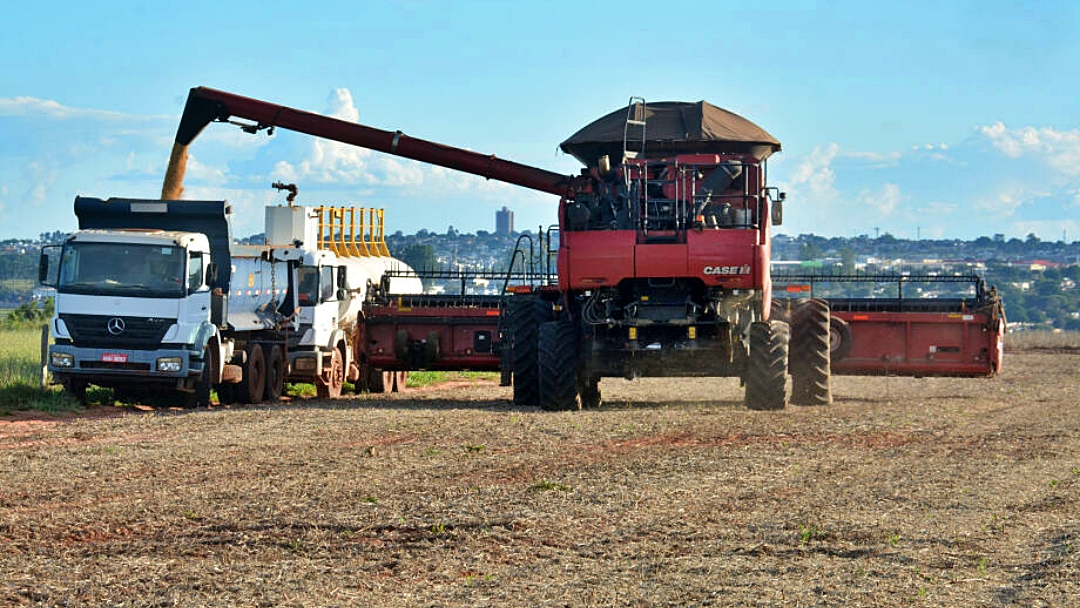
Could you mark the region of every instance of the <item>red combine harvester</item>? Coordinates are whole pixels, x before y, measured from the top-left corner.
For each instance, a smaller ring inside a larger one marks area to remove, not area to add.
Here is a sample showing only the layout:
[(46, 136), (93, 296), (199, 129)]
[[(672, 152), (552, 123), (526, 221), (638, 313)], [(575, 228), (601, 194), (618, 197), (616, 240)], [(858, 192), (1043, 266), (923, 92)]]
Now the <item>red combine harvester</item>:
[(560, 196), (558, 230), (544, 234), (544, 243), (557, 242), (557, 281), (548, 270), (536, 272), (550, 258), (546, 254), (521, 256), (530, 268), (518, 272), (499, 297), (450, 300), (433, 296), (398, 298), (377, 289), (359, 325), (358, 360), (377, 369), (491, 369), (497, 360), (504, 372), (512, 371), (514, 402), (555, 410), (597, 406), (600, 402), (599, 382), (602, 377), (681, 376), (739, 376), (746, 386), (745, 404), (751, 409), (776, 410), (788, 404), (787, 374), (792, 373), (792, 402), (809, 405), (830, 403), (830, 334), (833, 328), (828, 301), (813, 297), (790, 304), (781, 319), (773, 318), (770, 266), (771, 226), (781, 222), (784, 194), (767, 185), (767, 160), (782, 144), (749, 120), (704, 102), (647, 104), (640, 98), (586, 126), (560, 146), (587, 165), (579, 175), (567, 176), (498, 158), (206, 88), (191, 89), (178, 131), (162, 198), (179, 198), (187, 146), (209, 122), (254, 121), (238, 125), (249, 132), (279, 127), (467, 172)]

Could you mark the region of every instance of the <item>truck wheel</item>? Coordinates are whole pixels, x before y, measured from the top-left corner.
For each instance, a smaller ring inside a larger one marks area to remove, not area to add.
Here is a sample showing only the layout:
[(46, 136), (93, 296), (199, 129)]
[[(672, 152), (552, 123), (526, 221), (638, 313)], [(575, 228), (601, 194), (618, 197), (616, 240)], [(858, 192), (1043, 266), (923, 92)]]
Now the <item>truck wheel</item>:
[(274, 345), (271, 349), (267, 364), (266, 387), (266, 399), (271, 402), (279, 401), (284, 391), (285, 377), (285, 364), (283, 352), (279, 345)]
[(832, 316), (830, 320), (830, 352), (832, 362), (840, 361), (845, 358), (850, 354), (852, 347), (852, 337), (849, 324), (843, 319), (838, 317)]
[(577, 352), (578, 348), (577, 327), (573, 321), (560, 320), (542, 324), (539, 329), (538, 344), (539, 379), (539, 404), (542, 409), (553, 411), (580, 409), (582, 405), (578, 390), (578, 361)]
[(244, 375), (239, 387), (239, 396), (245, 403), (257, 404), (262, 402), (265, 394), (266, 364), (264, 352), (261, 345), (253, 342), (248, 348), (247, 361), (244, 367)]
[(750, 329), (749, 360), (746, 372), (746, 383), (745, 403), (747, 408), (753, 410), (779, 410), (785, 408), (787, 401), (786, 385), (788, 345), (790, 333), (789, 326), (785, 323), (778, 321), (754, 322)]
[(86, 395), (88, 384), (86, 381), (75, 379), (70, 377), (66, 377), (61, 380), (62, 385), (65, 393), (82, 405), (86, 405)]
[(792, 376), (792, 389), (791, 402), (800, 405), (826, 405), (832, 402), (830, 379), (830, 315), (829, 306), (826, 301), (814, 298), (800, 302), (792, 316), (793, 322), (789, 356), (789, 369)]
[(336, 399), (340, 397), (344, 381), (344, 364), (341, 352), (338, 348), (333, 348), (331, 352), (330, 366), (325, 378), (320, 376), (316, 381), (317, 396), (321, 399)]
[(513, 401), (515, 405), (539, 405), (539, 388), (538, 335), (540, 326), (551, 319), (551, 305), (539, 298), (531, 296), (513, 296), (508, 301), (508, 326), (510, 330), (513, 392)]
[(196, 381), (192, 392), (184, 395), (184, 404), (186, 408), (209, 407), (211, 394), (211, 361), (205, 360), (202, 373)]

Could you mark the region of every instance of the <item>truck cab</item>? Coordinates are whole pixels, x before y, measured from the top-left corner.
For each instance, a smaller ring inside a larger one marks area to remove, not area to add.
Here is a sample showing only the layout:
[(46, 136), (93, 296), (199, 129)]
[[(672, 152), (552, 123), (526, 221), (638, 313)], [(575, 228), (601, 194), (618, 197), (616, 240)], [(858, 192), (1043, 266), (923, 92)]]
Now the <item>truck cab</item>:
[(76, 232), (61, 246), (54, 281), (49, 283), (48, 262), (42, 263), (42, 279), (56, 288), (55, 313), (50, 326), (56, 341), (49, 350), (49, 369), (58, 380), (78, 394), (85, 390), (85, 376), (93, 375), (95, 384), (110, 387), (123, 386), (137, 378), (140, 383), (176, 385), (202, 374), (204, 345), (214, 330), (210, 322), (211, 292), (207, 279), (213, 273), (208, 239), (204, 234), (177, 231), (134, 229), (128, 230), (89, 229)]

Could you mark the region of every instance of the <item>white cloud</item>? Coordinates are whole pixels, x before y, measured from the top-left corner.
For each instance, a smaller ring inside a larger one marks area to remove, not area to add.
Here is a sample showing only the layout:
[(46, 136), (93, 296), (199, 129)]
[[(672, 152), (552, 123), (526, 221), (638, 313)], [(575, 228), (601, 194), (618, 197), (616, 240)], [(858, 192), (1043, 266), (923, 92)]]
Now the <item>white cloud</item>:
[(992, 125), (979, 127), (978, 132), (989, 140), (993, 146), (1008, 157), (1017, 159), (1023, 157), (1034, 156), (1044, 160), (1047, 164), (1063, 174), (1075, 177), (1080, 175), (1080, 130), (1075, 129), (1064, 131), (1049, 127), (1037, 128), (1029, 126), (1012, 129), (1007, 128), (1005, 124), (999, 121)]
[(67, 107), (53, 100), (45, 100), (27, 96), (20, 96), (11, 98), (0, 98), (0, 116), (15, 116), (19, 117), (42, 116), (60, 120), (77, 119), (92, 119), (116, 121), (145, 120), (160, 120), (165, 119), (178, 122), (178, 117), (163, 115), (134, 115), (115, 111)]
[(884, 216), (889, 216), (894, 214), (899, 206), (905, 199), (901, 192), (899, 185), (892, 183), (885, 183), (878, 192), (865, 190), (860, 193), (860, 199), (863, 204), (874, 209), (880, 214)]
[(839, 153), (839, 146), (834, 143), (826, 146), (815, 146), (811, 155), (795, 168), (789, 180), (789, 189), (798, 194), (797, 198), (821, 204), (834, 202), (839, 198), (839, 193), (835, 186), (836, 176), (831, 166)]

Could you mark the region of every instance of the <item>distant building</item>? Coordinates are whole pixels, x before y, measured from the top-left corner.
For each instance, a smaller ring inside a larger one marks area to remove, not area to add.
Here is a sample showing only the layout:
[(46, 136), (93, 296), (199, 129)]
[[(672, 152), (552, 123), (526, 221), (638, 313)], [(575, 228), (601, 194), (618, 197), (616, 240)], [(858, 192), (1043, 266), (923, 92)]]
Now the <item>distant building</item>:
[(496, 226), (495, 233), (498, 235), (508, 235), (514, 231), (514, 213), (505, 206), (500, 210), (496, 211)]

